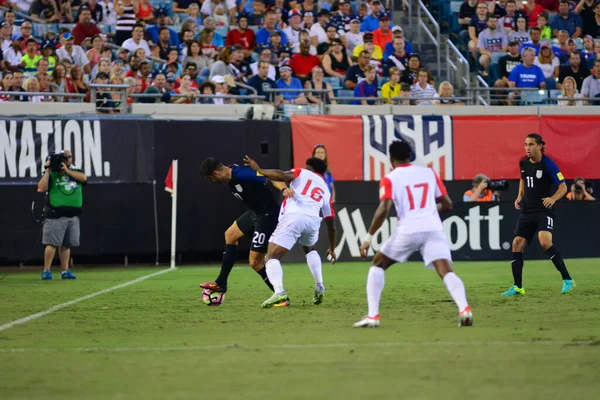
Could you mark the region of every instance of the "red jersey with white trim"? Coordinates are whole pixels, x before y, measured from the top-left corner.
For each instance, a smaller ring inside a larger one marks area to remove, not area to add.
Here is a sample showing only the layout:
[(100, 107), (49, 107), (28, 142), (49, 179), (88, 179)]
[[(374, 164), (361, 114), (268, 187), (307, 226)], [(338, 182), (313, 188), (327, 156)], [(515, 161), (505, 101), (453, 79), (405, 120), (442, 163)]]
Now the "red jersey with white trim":
[(397, 227), (400, 232), (409, 233), (437, 231), (443, 231), (443, 226), (437, 209), (436, 200), (447, 194), (446, 188), (433, 169), (410, 164), (405, 164), (397, 167), (382, 179), (380, 185), (380, 200), (389, 199), (393, 200), (399, 221)]
[(321, 175), (306, 169), (293, 168), (289, 171), (295, 174), (295, 179), (290, 182), (290, 186), (295, 193), (292, 199), (286, 198), (282, 206), (282, 214), (288, 214), (297, 213), (319, 218), (322, 213), (323, 218), (334, 218), (334, 210), (331, 201), (331, 196), (326, 183)]

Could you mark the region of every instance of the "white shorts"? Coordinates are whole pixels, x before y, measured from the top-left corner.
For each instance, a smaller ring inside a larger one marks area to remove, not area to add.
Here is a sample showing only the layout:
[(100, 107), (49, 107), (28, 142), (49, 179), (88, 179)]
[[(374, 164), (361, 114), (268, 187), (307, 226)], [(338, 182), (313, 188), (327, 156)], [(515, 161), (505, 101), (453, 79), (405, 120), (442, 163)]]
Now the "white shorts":
[(291, 250), (295, 243), (299, 242), (301, 245), (311, 247), (318, 241), (321, 218), (315, 218), (302, 214), (294, 213), (292, 214), (284, 214), (280, 217), (279, 222), (269, 241), (287, 249)]
[(408, 234), (395, 230), (392, 236), (384, 243), (380, 249), (381, 253), (388, 257), (399, 262), (404, 263), (417, 249), (421, 253), (424, 263), (427, 268), (434, 269), (433, 261), (443, 259), (451, 261), (451, 252), (445, 235), (443, 231), (436, 231), (412, 233)]

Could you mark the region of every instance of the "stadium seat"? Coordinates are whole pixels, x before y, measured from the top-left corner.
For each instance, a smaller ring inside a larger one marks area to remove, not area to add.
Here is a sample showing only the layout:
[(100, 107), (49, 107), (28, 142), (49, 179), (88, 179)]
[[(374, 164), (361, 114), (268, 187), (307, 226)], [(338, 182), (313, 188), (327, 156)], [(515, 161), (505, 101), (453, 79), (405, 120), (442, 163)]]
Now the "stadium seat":
[(336, 96), (339, 97), (352, 97), (354, 96), (354, 92), (353, 90), (349, 90), (339, 89), (338, 91), (337, 89)]
[(578, 50), (583, 50), (583, 40), (580, 38), (575, 38), (574, 40), (576, 44)]
[[(556, 98), (560, 95), (562, 94), (562, 90), (549, 90), (549, 97), (552, 98)], [(548, 105), (555, 105), (557, 104), (557, 100), (552, 100), (547, 102)]]
[(389, 78), (387, 77), (378, 77), (378, 89), (381, 89), (383, 85), (387, 82), (389, 82)]
[(521, 91), (521, 105), (541, 105), (545, 104), (545, 100), (547, 100), (548, 96), (548, 92), (545, 90), (538, 91)]
[(325, 77), (324, 76), (323, 81), (329, 83), (331, 86), (333, 90), (337, 90), (341, 88), (341, 82), (339, 78), (335, 77)]

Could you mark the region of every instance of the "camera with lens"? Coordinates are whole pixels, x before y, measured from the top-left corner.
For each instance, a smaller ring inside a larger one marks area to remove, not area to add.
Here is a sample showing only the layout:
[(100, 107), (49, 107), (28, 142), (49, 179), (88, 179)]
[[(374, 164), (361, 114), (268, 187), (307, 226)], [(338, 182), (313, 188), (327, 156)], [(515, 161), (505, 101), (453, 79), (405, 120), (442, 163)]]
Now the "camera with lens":
[(487, 180), (487, 189), (494, 191), (507, 191), (509, 187), (509, 182), (506, 180), (499, 180), (495, 181)]
[(574, 186), (576, 191), (581, 191), (583, 190), (583, 186), (579, 185), (580, 184), (575, 184)]
[(66, 163), (68, 159), (68, 157), (62, 152), (58, 153), (55, 153), (48, 156), (50, 163), (49, 167), (52, 172), (60, 172), (62, 168), (62, 163)]

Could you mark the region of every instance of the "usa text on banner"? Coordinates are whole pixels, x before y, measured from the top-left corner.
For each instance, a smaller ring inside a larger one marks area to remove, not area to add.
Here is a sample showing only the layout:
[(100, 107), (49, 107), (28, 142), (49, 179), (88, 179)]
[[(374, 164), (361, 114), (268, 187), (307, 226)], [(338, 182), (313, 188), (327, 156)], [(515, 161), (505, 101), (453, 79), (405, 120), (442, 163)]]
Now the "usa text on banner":
[(315, 145), (322, 144), (327, 148), (328, 163), (336, 180), (363, 180), (362, 161), (362, 122), (359, 117), (335, 116), (293, 115), (291, 119), (294, 163), (295, 167), (302, 167), (306, 159), (311, 156)]
[(364, 180), (379, 180), (384, 177), (391, 168), (388, 151), (389, 144), (396, 140), (401, 139), (410, 142), (416, 154), (415, 164), (432, 167), (443, 180), (452, 180), (454, 175), (452, 151), (453, 145), (453, 128), (451, 116), (389, 116), (363, 116), (363, 174)]

